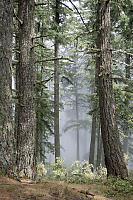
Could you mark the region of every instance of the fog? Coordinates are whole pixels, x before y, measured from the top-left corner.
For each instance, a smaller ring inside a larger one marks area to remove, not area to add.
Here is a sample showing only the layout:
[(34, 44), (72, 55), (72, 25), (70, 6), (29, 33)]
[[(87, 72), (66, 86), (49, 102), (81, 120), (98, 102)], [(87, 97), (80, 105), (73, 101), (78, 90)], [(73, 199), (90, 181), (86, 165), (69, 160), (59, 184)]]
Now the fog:
[[(71, 162), (76, 160), (77, 146), (77, 142), (76, 144), (77, 138), (77, 130), (75, 126), (75, 128), (71, 128), (66, 131), (65, 130), (69, 123), (68, 122), (75, 119), (76, 121), (75, 110), (71, 109), (67, 106), (65, 106), (63, 110), (60, 113), (60, 125), (61, 143), (61, 156), (66, 162), (71, 163)], [(87, 160), (89, 159), (89, 155), (90, 137), (90, 127), (89, 129), (81, 128), (83, 129), (79, 129), (79, 137), (80, 145), (79, 143), (80, 160)], [(82, 111), (80, 111), (79, 118), (79, 120), (87, 120), (89, 119), (89, 115), (88, 115)], [(89, 124), (89, 121), (88, 122)]]
[[(66, 105), (63, 107), (65, 108), (60, 111), (60, 137), (61, 153), (61, 157), (66, 163), (70, 164), (77, 159), (77, 131), (76, 127), (65, 130), (71, 123), (72, 120), (76, 120), (75, 111), (74, 109), (70, 109), (70, 107)], [(79, 118), (80, 120), (84, 120), (87, 122), (88, 120), (88, 126), (84, 128), (80, 128), (79, 131), (79, 149), (80, 161), (87, 160), (89, 160), (89, 149), (90, 145), (91, 129), (91, 120), (89, 115), (84, 112), (84, 110), (82, 111), (80, 111)], [(47, 156), (47, 161), (50, 162), (54, 162), (54, 155), (50, 153)], [(54, 138), (53, 137), (49, 139), (52, 143), (54, 142)]]

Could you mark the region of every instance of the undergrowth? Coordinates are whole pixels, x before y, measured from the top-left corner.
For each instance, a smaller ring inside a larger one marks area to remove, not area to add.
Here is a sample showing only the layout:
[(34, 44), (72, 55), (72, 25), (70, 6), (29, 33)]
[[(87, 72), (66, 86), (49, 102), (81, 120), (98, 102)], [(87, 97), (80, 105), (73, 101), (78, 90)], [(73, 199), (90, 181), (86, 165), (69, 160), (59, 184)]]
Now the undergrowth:
[[(99, 166), (95, 171), (93, 165), (89, 164), (88, 161), (78, 162), (80, 161), (75, 161), (72, 165), (68, 167), (64, 162), (65, 161), (57, 157), (57, 162), (55, 163), (50, 164), (49, 168), (47, 171), (44, 166), (43, 163), (40, 163), (37, 168), (38, 172), (38, 180), (40, 180), (44, 177), (46, 177), (49, 179), (59, 180), (64, 181), (68, 183), (70, 183), (83, 184), (81, 183), (88, 184), (93, 183), (98, 184), (100, 183), (101, 185), (106, 186), (104, 191), (106, 196), (108, 197), (112, 197), (118, 200), (129, 199), (133, 199), (129, 197), (132, 196), (133, 198), (133, 179), (128, 179), (124, 180), (119, 178), (114, 177), (106, 178), (107, 176), (107, 170), (101, 166)], [(49, 173), (47, 173), (48, 170)]]
[(115, 197), (115, 199), (119, 200), (123, 199), (127, 200), (130, 199), (130, 196), (133, 196), (133, 179), (122, 179), (118, 177), (119, 178), (113, 177), (111, 178), (105, 179), (102, 183), (106, 185), (105, 195), (108, 197)]
[[(57, 157), (57, 162), (50, 165), (49, 174), (46, 176), (50, 179), (65, 181), (69, 183), (89, 183), (95, 180), (100, 180), (105, 178), (107, 174), (106, 168), (104, 168), (101, 166), (98, 167), (96, 171), (94, 171), (94, 169), (93, 165), (89, 164), (88, 161), (78, 162), (80, 161), (75, 161), (72, 165), (68, 167), (64, 162), (65, 161)], [(45, 172), (44, 168), (42, 167), (46, 168), (41, 164), (38, 166), (42, 166), (37, 168), (38, 170), (39, 179), (44, 176), (43, 170)]]

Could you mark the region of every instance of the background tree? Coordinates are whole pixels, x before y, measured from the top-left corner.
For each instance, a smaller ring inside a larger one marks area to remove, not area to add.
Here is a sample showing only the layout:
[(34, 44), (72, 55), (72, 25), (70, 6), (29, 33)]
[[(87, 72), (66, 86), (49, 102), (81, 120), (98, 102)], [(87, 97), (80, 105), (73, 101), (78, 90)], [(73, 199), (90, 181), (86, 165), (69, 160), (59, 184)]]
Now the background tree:
[(53, 30), (53, 21), (54, 20), (49, 17), (54, 15), (52, 5), (47, 2), (41, 3), (38, 1), (36, 1), (35, 8), (35, 34), (34, 43), (35, 54), (36, 82), (36, 144), (37, 162), (45, 162), (48, 154), (50, 152), (54, 153), (54, 145), (50, 139), (48, 138), (53, 137), (54, 129), (53, 131), (54, 114), (53, 109), (54, 105), (53, 94), (53, 64), (54, 52), (54, 48), (51, 47), (51, 43), (53, 44), (54, 37)]
[(98, 70), (98, 85), (99, 105), (100, 109), (101, 129), (102, 136), (105, 158), (105, 164), (107, 168), (107, 172), (108, 176), (112, 175), (116, 176), (120, 176), (122, 178), (128, 177), (126, 165), (125, 164), (119, 137), (118, 129), (116, 123), (114, 116), (115, 116), (113, 93), (112, 72), (111, 64), (110, 37), (110, 2), (108, 1), (100, 1), (102, 0), (98, 1), (98, 5), (97, 12), (98, 12), (97, 19), (97, 29), (98, 33), (97, 36), (97, 48), (99, 52), (97, 53), (97, 57), (96, 66)]
[(0, 72), (1, 70), (0, 77), (0, 170), (4, 171), (8, 174), (9, 170), (13, 170), (13, 137), (12, 116), (12, 46), (13, 26), (13, 0), (7, 1), (2, 0), (1, 2), (0, 0), (0, 42), (1, 46), (0, 51)]
[(55, 7), (55, 29), (56, 33), (55, 37), (54, 50), (55, 59), (54, 64), (54, 128), (55, 150), (55, 162), (57, 157), (60, 157), (60, 141), (59, 124), (59, 59), (58, 61), (59, 53), (59, 43), (60, 45), (59, 32), (60, 16), (60, 6), (61, 2), (60, 0), (56, 0)]

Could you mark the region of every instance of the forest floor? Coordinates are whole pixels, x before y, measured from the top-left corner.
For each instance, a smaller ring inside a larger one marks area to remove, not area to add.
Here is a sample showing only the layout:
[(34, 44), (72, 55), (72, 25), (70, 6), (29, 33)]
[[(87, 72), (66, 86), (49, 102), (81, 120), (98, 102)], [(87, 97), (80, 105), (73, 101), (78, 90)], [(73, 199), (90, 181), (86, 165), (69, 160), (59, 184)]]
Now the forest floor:
[[(0, 177), (0, 200), (115, 200), (111, 198), (104, 197), (104, 193), (106, 186), (100, 183), (96, 184), (84, 185), (86, 184), (68, 184), (64, 182), (60, 181), (44, 180), (40, 183), (36, 183), (28, 179), (21, 179), (21, 182), (5, 177)], [(133, 196), (132, 195), (131, 199), (125, 199), (128, 200), (133, 200)]]

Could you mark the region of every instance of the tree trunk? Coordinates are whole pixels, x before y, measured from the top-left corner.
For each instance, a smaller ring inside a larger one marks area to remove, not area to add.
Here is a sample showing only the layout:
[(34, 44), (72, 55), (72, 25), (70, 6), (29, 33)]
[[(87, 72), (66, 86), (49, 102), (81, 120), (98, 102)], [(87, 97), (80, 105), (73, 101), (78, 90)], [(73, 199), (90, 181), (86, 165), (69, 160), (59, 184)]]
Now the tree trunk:
[(95, 146), (96, 134), (96, 113), (93, 113), (92, 118), (92, 122), (91, 135), (90, 150), (89, 159), (89, 163), (94, 165), (95, 150)]
[[(95, 111), (94, 113), (93, 111), (92, 120), (91, 135), (90, 149), (89, 158), (89, 163), (94, 165), (92, 166), (94, 167), (95, 151), (96, 134), (97, 124), (97, 111)], [(93, 93), (97, 93), (97, 87), (98, 83), (97, 76), (97, 71), (95, 68), (94, 83), (92, 89), (92, 93), (95, 94)], [(97, 106), (97, 99), (95, 99), (92, 106), (92, 109), (95, 110)]]
[(9, 170), (13, 168), (13, 140), (12, 121), (12, 70), (12, 45), (13, 25), (13, 1), (11, 0), (1, 0), (0, 3), (0, 170), (6, 172), (7, 174)]
[(35, 85), (35, 80), (34, 57), (33, 39), (34, 33), (34, 0), (20, 0), (18, 6), (19, 29), (19, 34), (18, 32), (19, 40), (19, 50), (20, 54), (19, 54), (18, 77), (18, 82), (19, 80), (18, 87), (18, 104), (17, 137), (17, 171), (19, 172), (23, 172), (24, 175), (31, 178), (35, 178), (36, 173), (35, 150), (35, 132), (36, 128), (35, 117), (35, 93), (34, 89)]
[[(15, 106), (15, 122), (14, 137), (14, 142), (15, 140), (14, 144), (15, 154), (16, 152), (15, 158), (17, 155), (17, 136), (18, 120), (18, 103), (16, 103)], [(18, 81), (19, 77), (19, 62), (16, 63), (15, 74), (15, 79), (16, 77), (15, 83), (16, 95), (18, 98), (19, 84), (19, 79)], [(16, 51), (15, 54), (15, 58), (18, 62), (19, 60), (19, 39), (18, 30), (16, 31), (15, 40), (15, 47)], [(17, 171), (17, 159), (15, 165)], [(18, 29), (18, 26), (17, 27)]]
[(101, 130), (100, 121), (99, 123), (98, 129), (97, 134), (98, 132), (97, 141), (97, 155), (96, 164), (96, 168), (98, 168), (99, 167), (101, 163), (102, 153), (102, 141), (101, 134)]
[(105, 159), (103, 146), (102, 144), (102, 158), (101, 159), (102, 167), (106, 167), (105, 164)]
[(119, 176), (122, 178), (124, 178), (128, 176), (127, 170), (123, 155), (121, 144), (120, 142), (118, 130), (115, 119), (115, 112), (114, 101), (113, 92), (112, 73), (111, 52), (110, 47), (111, 49), (110, 42), (110, 11), (109, 0), (105, 1), (106, 0), (99, 0), (98, 2), (97, 15), (97, 26), (98, 30), (97, 41), (97, 48), (99, 51), (97, 54), (96, 66), (98, 71), (98, 87), (99, 103), (100, 113), (101, 127), (101, 131), (103, 143), (105, 159), (105, 164), (107, 168), (107, 175), (110, 176), (110, 175)]
[[(55, 150), (55, 162), (57, 157), (60, 157), (60, 142), (59, 125), (59, 60), (57, 60), (59, 59), (55, 60), (54, 65), (54, 128)], [(58, 58), (59, 54), (59, 37), (58, 32), (60, 19), (59, 18), (59, 10), (60, 0), (56, 0), (55, 15), (55, 31), (56, 29), (55, 43), (54, 48), (55, 46), (54, 52), (55, 50), (55, 58)]]
[[(75, 112), (76, 110), (76, 119), (77, 125), (79, 122), (78, 123), (79, 119), (79, 113), (78, 102), (78, 98), (77, 85), (77, 79), (75, 85), (75, 91), (76, 89), (75, 94), (76, 102), (75, 100), (76, 108)], [(79, 140), (80, 142), (79, 137), (79, 127), (78, 124), (76, 130), (77, 140), (77, 149), (76, 153), (77, 155), (76, 159), (79, 160), (80, 160), (80, 147)]]
[[(45, 132), (44, 121), (45, 113), (40, 112), (40, 110), (44, 111), (44, 104), (42, 100), (40, 101), (39, 99), (36, 104), (36, 136), (36, 150), (37, 162), (44, 162), (45, 160), (45, 147), (44, 143), (45, 139)], [(37, 81), (43, 81), (44, 77), (45, 77), (44, 72), (44, 63), (42, 62), (40, 67), (39, 65), (37, 68), (37, 74), (40, 76), (37, 76)], [(42, 99), (43, 99), (44, 91), (44, 87), (40, 87), (40, 84), (39, 87), (36, 87), (36, 95)], [(44, 26), (42, 22), (40, 33), (42, 35), (44, 35), (44, 29), (43, 31)], [(44, 56), (44, 52), (42, 48), (41, 47), (40, 55), (41, 53), (41, 57), (43, 57)], [(40, 38), (40, 43), (43, 44), (44, 42), (44, 37)]]

